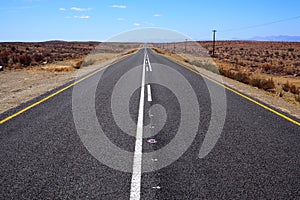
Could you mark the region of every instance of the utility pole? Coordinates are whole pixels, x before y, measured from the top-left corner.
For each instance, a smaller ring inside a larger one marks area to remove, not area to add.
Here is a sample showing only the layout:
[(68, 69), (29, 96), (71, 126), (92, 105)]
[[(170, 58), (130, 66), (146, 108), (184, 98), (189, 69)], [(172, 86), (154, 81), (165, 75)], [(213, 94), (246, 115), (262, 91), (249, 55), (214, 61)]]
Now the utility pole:
[(175, 41), (174, 43), (174, 54), (175, 52), (176, 46), (175, 45)]
[(185, 39), (185, 54), (187, 50), (187, 39)]
[(213, 33), (213, 50), (212, 55), (214, 58), (215, 52), (215, 37), (216, 39), (215, 35), (216, 37), (216, 32), (218, 31), (214, 30), (212, 31)]

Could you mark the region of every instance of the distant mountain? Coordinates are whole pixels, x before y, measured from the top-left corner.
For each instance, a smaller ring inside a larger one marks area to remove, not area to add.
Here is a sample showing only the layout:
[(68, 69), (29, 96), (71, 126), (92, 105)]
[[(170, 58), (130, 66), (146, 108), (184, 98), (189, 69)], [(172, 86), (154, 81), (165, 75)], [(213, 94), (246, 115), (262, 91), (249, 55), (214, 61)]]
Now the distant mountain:
[(278, 36), (274, 36), (258, 37), (259, 36), (251, 38), (250, 40), (261, 41), (278, 41), (293, 42), (300, 42), (300, 36), (293, 36), (282, 35)]

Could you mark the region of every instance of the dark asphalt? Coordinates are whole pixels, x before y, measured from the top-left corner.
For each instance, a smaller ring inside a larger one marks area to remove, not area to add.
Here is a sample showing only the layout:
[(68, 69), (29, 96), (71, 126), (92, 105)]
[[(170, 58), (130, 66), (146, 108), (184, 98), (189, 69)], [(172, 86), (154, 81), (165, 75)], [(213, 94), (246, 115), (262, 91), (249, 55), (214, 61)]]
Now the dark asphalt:
[[(143, 142), (143, 153), (153, 152), (153, 165), (168, 159), (171, 154), (156, 153), (175, 139), (176, 133), (180, 129), (183, 109), (174, 91), (162, 85), (153, 83), (161, 80), (173, 82), (175, 77), (161, 73), (155, 72), (162, 65), (168, 66), (183, 76), (190, 84), (196, 95), (200, 117), (197, 121), (196, 137), (186, 151), (174, 162), (168, 166), (153, 172), (142, 173), (141, 199), (300, 199), (300, 127), (229, 91), (226, 91), (227, 105), (226, 119), (221, 136), (211, 152), (201, 160), (198, 156), (199, 151), (209, 126), (211, 117), (211, 100), (208, 88), (203, 78), (171, 61), (148, 50), (149, 57), (154, 72), (146, 72), (146, 82), (150, 82), (153, 101), (147, 102), (147, 90), (145, 90), (145, 97), (144, 124), (148, 128), (144, 128), (144, 134), (151, 136), (151, 131), (159, 131), (154, 137), (158, 142), (154, 144), (149, 144), (146, 137)], [(84, 146), (77, 133), (72, 104), (72, 89), (68, 89), (43, 103), (8, 121), (0, 126), (0, 199), (129, 199), (131, 182), (131, 173), (112, 169), (99, 161), (89, 153), (88, 149)], [(95, 95), (95, 111), (101, 128), (111, 142), (118, 147), (129, 152), (134, 152), (135, 138), (126, 134), (124, 130), (135, 131), (131, 123), (124, 127), (119, 127), (114, 118), (111, 105), (112, 93), (118, 81), (128, 72), (132, 72), (132, 76), (124, 86), (124, 96), (131, 86), (141, 82), (141, 69), (145, 51), (141, 51), (113, 65), (100, 73), (79, 83), (80, 100), (88, 102), (92, 87), (101, 76)], [(140, 88), (136, 88), (127, 104), (131, 119), (124, 119), (137, 123)], [(132, 156), (123, 158), (129, 162), (123, 165), (132, 165)], [(218, 90), (222, 87), (212, 83), (214, 89)], [(193, 96), (186, 96), (186, 101), (190, 102)], [(122, 117), (126, 110), (116, 114)], [(8, 112), (12, 113), (20, 109), (17, 108)], [(160, 111), (163, 106), (166, 115)], [(1, 114), (0, 120), (6, 115)], [(189, 143), (182, 140), (182, 144)], [(186, 113), (187, 117), (192, 113)]]

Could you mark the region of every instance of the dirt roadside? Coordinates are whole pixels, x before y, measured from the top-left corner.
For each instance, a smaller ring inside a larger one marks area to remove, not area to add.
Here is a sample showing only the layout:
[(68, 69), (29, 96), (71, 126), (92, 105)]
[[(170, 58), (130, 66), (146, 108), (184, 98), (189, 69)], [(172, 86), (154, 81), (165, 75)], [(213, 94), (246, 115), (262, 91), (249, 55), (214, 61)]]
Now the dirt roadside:
[(80, 69), (76, 69), (72, 67), (75, 61), (69, 63), (59, 64), (51, 64), (37, 68), (13, 70), (2, 71), (0, 74), (0, 114), (10, 109), (28, 101), (73, 80), (97, 69), (101, 69), (106, 67), (111, 64), (120, 60), (136, 52), (134, 51), (127, 54), (117, 55), (102, 55), (100, 60), (92, 65), (81, 67)]
[(285, 100), (271, 93), (251, 86), (237, 81), (220, 75), (214, 73), (205, 69), (198, 67), (195, 66), (186, 62), (184, 62), (184, 59), (189, 59), (187, 58), (179, 58), (159, 53), (162, 55), (176, 63), (191, 69), (194, 69), (201, 73), (230, 87), (234, 89), (261, 101), (271, 106), (289, 114), (299, 119), (300, 119), (300, 105)]
[[(106, 55), (98, 62), (93, 65), (83, 67), (77, 70), (73, 69), (64, 71), (57, 70), (53, 70), (53, 64), (43, 66), (44, 70), (31, 69), (27, 69), (4, 71), (0, 73), (0, 114), (10, 109), (28, 101), (64, 84), (94, 70), (103, 68), (125, 57), (134, 53), (133, 51), (129, 54), (124, 55)], [(194, 69), (196, 69), (201, 73), (216, 80), (222, 80), (224, 84), (225, 84), (243, 93), (253, 97), (261, 101), (293, 116), (300, 119), (300, 105), (296, 105), (268, 92), (256, 88), (211, 72), (202, 68), (196, 67), (179, 59), (169, 56), (163, 55), (181, 65)]]

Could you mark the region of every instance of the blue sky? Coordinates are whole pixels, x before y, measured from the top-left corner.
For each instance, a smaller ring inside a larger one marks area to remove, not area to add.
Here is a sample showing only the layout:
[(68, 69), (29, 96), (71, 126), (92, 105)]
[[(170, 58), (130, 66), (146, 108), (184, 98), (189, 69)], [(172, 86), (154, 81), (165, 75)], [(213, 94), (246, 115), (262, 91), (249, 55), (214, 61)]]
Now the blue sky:
[[(296, 0), (192, 0), (179, 1), (173, 0), (117, 0), (113, 1), (93, 0), (1, 0), (0, 9), (1, 24), (2, 30), (0, 30), (0, 41), (31, 41), (60, 40), (78, 40), (82, 41), (91, 40), (104, 41), (115, 35), (128, 30), (147, 27), (154, 27), (165, 28), (175, 30), (187, 35), (196, 40), (211, 40), (211, 29), (217, 29), (217, 39), (231, 39), (235, 38), (246, 39), (256, 36), (289, 35), (296, 36), (300, 36), (300, 1)], [(251, 28), (243, 28), (258, 25), (282, 20), (284, 21)]]

